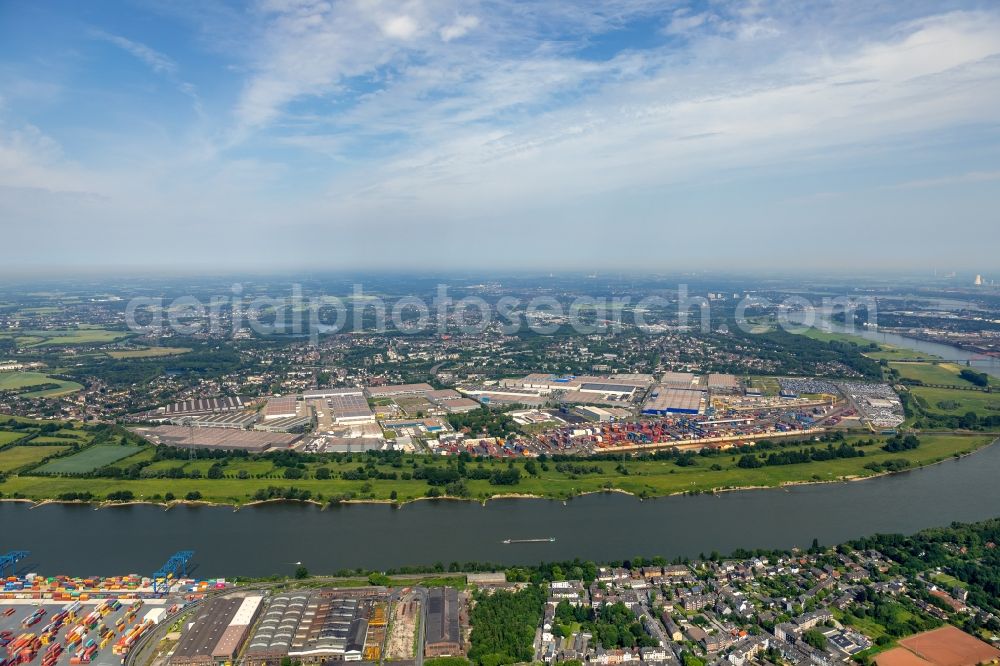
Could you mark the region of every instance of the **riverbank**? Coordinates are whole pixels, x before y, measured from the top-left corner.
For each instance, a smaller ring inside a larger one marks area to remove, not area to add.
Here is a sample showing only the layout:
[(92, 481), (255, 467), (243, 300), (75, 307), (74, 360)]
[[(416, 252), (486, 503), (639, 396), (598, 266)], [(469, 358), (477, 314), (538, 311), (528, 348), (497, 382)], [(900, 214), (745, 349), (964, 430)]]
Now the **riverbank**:
[[(92, 506), (51, 503), (33, 508), (24, 502), (0, 502), (0, 520), (12, 540), (8, 547), (31, 551), (31, 570), (89, 575), (127, 571), (152, 572), (171, 553), (183, 548), (196, 551), (197, 577), (291, 575), (300, 560), (312, 573), (362, 567), (373, 570), (442, 564), (447, 571), (453, 562), (496, 562), (502, 568), (545, 561), (573, 560), (616, 561), (642, 555), (661, 555), (669, 559), (737, 549), (808, 547), (815, 538), (827, 545), (879, 533), (912, 533), (923, 528), (945, 526), (955, 521), (972, 522), (1000, 515), (995, 479), (1000, 475), (1000, 446), (994, 445), (946, 464), (850, 483), (810, 483), (760, 490), (644, 499), (617, 492), (594, 492), (566, 501), (503, 498), (482, 503), (467, 501), (412, 501), (403, 506), (361, 502), (324, 507), (274, 501), (248, 507), (174, 505), (170, 510), (143, 504), (96, 511)], [(505, 539), (556, 538), (544, 543), (504, 544)]]
[[(43, 503), (58, 502), (60, 494), (90, 493), (96, 506), (119, 506), (135, 503), (150, 503), (166, 507), (203, 504), (242, 507), (292, 500), (323, 506), (333, 503), (373, 503), (403, 505), (421, 500), (448, 498), (481, 502), (509, 498), (534, 498), (564, 500), (588, 494), (619, 492), (643, 499), (648, 498), (847, 481), (874, 477), (886, 473), (864, 467), (871, 464), (906, 459), (908, 471), (974, 452), (993, 442), (996, 435), (970, 434), (923, 435), (918, 449), (892, 453), (881, 450), (881, 441), (861, 447), (865, 456), (749, 469), (738, 467), (738, 454), (695, 456), (688, 465), (679, 466), (675, 460), (577, 461), (564, 467), (550, 461), (544, 465), (536, 462), (534, 475), (522, 470), (520, 481), (514, 486), (492, 486), (488, 480), (463, 480), (466, 495), (449, 497), (444, 487), (429, 486), (425, 481), (411, 479), (351, 481), (338, 478), (322, 480), (311, 478), (291, 480), (277, 479), (122, 479), (33, 476), (13, 476), (0, 485), (3, 498)], [(127, 502), (105, 502), (108, 494), (130, 492), (132, 499)], [(264, 500), (254, 497), (263, 490), (275, 495)], [(506, 468), (506, 461), (489, 462), (483, 465)], [(189, 493), (198, 493), (199, 500), (183, 499)], [(811, 446), (825, 448), (826, 444), (810, 443)], [(178, 498), (167, 500), (167, 491)], [(851, 438), (855, 442), (869, 440)]]

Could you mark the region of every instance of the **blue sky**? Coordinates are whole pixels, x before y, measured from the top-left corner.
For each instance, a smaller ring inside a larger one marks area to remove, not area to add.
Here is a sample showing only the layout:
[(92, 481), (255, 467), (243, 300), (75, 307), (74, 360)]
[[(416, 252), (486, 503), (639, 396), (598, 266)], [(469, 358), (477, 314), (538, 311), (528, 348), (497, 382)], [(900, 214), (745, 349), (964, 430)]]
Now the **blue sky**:
[(393, 268), (711, 269), (727, 268), (958, 268), (989, 274), (1000, 267), (1000, 4), (986, 1), (888, 2), (573, 0), (481, 1), (273, 0), (245, 3), (192, 0), (135, 0), (126, 2), (0, 2), (0, 232), (16, 253), (7, 256), (7, 269), (60, 267)]

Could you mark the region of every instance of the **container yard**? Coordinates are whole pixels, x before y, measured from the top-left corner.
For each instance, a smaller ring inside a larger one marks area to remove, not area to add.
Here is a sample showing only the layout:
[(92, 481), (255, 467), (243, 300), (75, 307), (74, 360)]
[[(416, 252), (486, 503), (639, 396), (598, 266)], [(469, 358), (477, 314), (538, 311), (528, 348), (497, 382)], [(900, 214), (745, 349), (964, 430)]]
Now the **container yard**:
[(165, 617), (185, 603), (183, 595), (169, 595), (165, 598), (151, 599), (131, 598), (123, 594), (121, 598), (59, 600), (47, 599), (0, 599), (0, 665), (36, 664), (42, 666), (58, 666), (90, 664), (97, 666), (118, 666), (135, 642)]
[[(33, 600), (38, 601), (88, 601), (106, 599), (133, 598), (156, 598), (168, 593), (196, 595), (227, 587), (225, 579), (198, 580), (190, 578), (161, 577), (155, 578), (132, 575), (109, 577), (77, 577), (61, 576), (45, 577), (30, 573), (22, 577), (12, 576), (3, 579), (3, 586), (0, 592), (0, 609), (8, 599), (20, 602)], [(160, 586), (154, 590), (154, 583)]]
[(611, 451), (675, 446), (681, 449), (695, 450), (709, 446), (726, 446), (768, 437), (799, 436), (820, 432), (812, 426), (821, 415), (810, 409), (797, 410), (773, 410), (705, 415), (678, 416), (623, 422), (611, 422), (580, 424), (558, 428), (537, 436), (534, 448), (541, 452), (564, 453), (600, 453)]

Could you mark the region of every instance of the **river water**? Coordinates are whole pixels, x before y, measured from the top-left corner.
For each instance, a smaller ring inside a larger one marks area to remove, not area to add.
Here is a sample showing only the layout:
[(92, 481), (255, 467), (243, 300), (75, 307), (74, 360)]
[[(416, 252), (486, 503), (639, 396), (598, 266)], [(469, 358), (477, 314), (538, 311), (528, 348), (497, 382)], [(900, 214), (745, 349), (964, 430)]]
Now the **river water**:
[[(814, 537), (827, 545), (879, 532), (911, 532), (956, 521), (976, 521), (1000, 515), (1000, 444), (994, 444), (973, 455), (914, 471), (862, 481), (641, 500), (618, 493), (589, 495), (566, 501), (507, 499), (485, 503), (439, 500), (421, 501), (397, 508), (372, 504), (345, 505), (324, 509), (296, 504), (273, 504), (247, 508), (130, 506), (99, 509), (84, 505), (44, 505), (33, 509), (26, 503), (0, 502), (0, 548), (32, 550), (26, 565), (33, 572), (83, 574), (152, 573), (174, 550), (194, 549), (198, 576), (291, 574), (299, 560), (314, 573), (332, 572), (343, 567), (388, 568), (411, 564), (487, 561), (510, 564), (578, 558), (605, 561), (639, 556), (695, 556), (715, 550), (726, 553), (738, 548), (808, 546)], [(504, 545), (502, 540), (556, 537), (556, 542)]]
[(1000, 358), (986, 356), (965, 350), (955, 346), (917, 339), (879, 330), (871, 330), (860, 327), (850, 329), (833, 323), (827, 318), (831, 313), (816, 308), (815, 312), (821, 315), (817, 320), (816, 326), (820, 330), (852, 334), (876, 342), (935, 355), (948, 360), (963, 362), (967, 362), (969, 366), (981, 372), (1000, 378)]

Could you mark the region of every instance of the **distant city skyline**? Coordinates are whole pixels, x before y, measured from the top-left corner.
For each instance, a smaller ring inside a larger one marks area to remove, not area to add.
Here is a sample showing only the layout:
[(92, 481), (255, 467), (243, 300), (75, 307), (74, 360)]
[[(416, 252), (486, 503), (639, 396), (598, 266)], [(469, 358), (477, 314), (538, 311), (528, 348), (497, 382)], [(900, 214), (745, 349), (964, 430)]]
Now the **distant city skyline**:
[(685, 270), (950, 272), (991, 283), (1000, 272), (1000, 5), (977, 0), (895, 3), (694, 0), (380, 1), (263, 0), (249, 3), (152, 0), (81, 3), (62, 1), (0, 4), (0, 226), (5, 252), (2, 273), (186, 270), (554, 270), (662, 272)]

